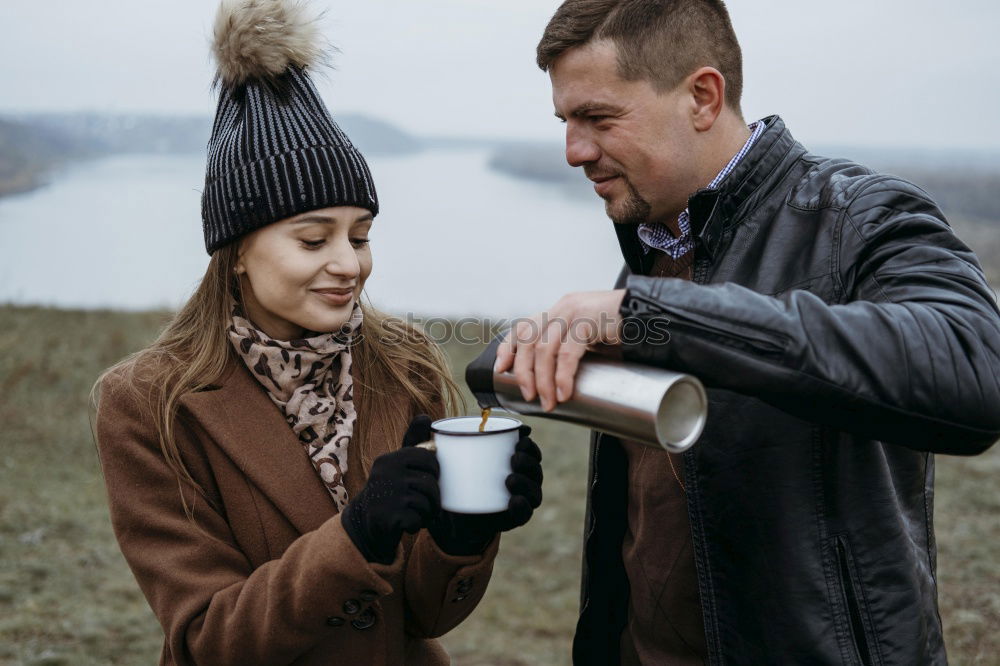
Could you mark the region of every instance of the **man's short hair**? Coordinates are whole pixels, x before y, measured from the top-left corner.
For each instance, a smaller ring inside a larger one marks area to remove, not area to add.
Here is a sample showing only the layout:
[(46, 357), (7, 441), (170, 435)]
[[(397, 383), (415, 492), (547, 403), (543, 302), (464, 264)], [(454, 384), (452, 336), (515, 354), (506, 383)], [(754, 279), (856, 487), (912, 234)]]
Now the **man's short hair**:
[(742, 55), (726, 6), (722, 0), (565, 0), (549, 22), (537, 48), (537, 63), (544, 72), (567, 50), (598, 40), (608, 39), (617, 47), (619, 75), (626, 80), (648, 80), (658, 92), (671, 90), (701, 66), (711, 66), (720, 71), (726, 82), (726, 103), (739, 114), (742, 89)]

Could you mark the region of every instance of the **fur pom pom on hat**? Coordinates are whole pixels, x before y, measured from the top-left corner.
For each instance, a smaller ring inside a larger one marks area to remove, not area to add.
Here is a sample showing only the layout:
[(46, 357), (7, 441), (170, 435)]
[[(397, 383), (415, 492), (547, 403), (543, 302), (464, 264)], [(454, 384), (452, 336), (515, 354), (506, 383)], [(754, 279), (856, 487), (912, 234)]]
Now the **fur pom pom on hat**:
[(228, 86), (237, 86), (251, 79), (273, 79), (284, 73), (291, 64), (303, 69), (314, 64), (324, 56), (317, 26), (318, 18), (310, 14), (306, 5), (296, 0), (223, 0), (217, 12), (214, 28), (213, 50), (218, 68), (216, 81)]
[(209, 143), (205, 186), (202, 197), (202, 215), (206, 249), (210, 253), (261, 227), (311, 210), (339, 206), (356, 206), (378, 214), (378, 201), (372, 177), (364, 158), (332, 118), (308, 74), (308, 68), (324, 58), (316, 18), (311, 17), (303, 0), (223, 0), (216, 19), (213, 48), (218, 64), (219, 101)]

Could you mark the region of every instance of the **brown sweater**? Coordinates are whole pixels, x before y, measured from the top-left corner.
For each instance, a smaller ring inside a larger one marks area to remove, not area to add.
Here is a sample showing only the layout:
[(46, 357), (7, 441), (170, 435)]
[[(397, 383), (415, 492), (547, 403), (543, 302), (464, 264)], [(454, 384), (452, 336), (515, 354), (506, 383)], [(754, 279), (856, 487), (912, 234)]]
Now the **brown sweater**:
[[(190, 394), (182, 399), (175, 437), (186, 465), (206, 497), (185, 489), (196, 520), (188, 520), (178, 492), (178, 483), (160, 451), (153, 425), (125, 390), (121, 376), (111, 376), (104, 382), (97, 419), (99, 450), (109, 498), (113, 527), (122, 551), (165, 633), (160, 663), (221, 665), (340, 664), (441, 666), (450, 663), (446, 651), (433, 639), (452, 629), (470, 613), (484, 593), (499, 543), (496, 539), (483, 556), (453, 557), (442, 552), (425, 531), (404, 540), (392, 565), (366, 563), (342, 527), (335, 504), (282, 415), (244, 366), (238, 363), (217, 389)], [(347, 490), (356, 494), (365, 482), (361, 464), (355, 464), (346, 475)]]
[[(682, 456), (655, 449), (637, 442), (623, 441), (628, 464), (628, 524), (622, 548), (623, 559), (630, 587), (629, 619), (621, 638), (621, 666), (686, 666), (703, 664), (708, 659), (683, 482)], [(675, 261), (663, 252), (659, 252), (650, 275), (692, 279), (692, 253)]]

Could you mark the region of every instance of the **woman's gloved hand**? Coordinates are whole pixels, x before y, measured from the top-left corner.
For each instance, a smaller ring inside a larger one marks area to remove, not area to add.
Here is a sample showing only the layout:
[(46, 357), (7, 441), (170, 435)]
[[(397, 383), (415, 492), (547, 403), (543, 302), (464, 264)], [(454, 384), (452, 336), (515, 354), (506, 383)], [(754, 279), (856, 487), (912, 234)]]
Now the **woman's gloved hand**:
[(429, 439), (430, 420), (422, 415), (412, 421), (404, 437), (403, 448), (380, 456), (375, 461), (365, 487), (343, 510), (341, 518), (345, 530), (367, 561), (388, 564), (392, 562), (403, 532), (414, 534), (440, 514), (439, 467), (434, 453), (414, 446)]
[[(442, 510), (436, 519), (428, 525), (428, 530), (443, 552), (460, 556), (481, 554), (498, 533), (516, 528), (528, 522), (534, 510), (541, 505), (543, 473), (541, 465), (542, 453), (530, 437), (531, 427), (522, 425), (519, 430), (520, 437), (511, 460), (511, 473), (506, 480), (506, 486), (512, 495), (506, 511), (490, 514), (460, 514)], [(430, 420), (418, 423), (418, 416), (412, 424), (423, 439), (431, 439)]]

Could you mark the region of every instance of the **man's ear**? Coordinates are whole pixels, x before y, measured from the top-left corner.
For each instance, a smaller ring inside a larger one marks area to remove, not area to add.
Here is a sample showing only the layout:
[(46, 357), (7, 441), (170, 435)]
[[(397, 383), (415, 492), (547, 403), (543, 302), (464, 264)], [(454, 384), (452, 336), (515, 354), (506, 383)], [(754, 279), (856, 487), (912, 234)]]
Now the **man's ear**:
[(725, 78), (716, 68), (706, 66), (698, 69), (687, 78), (687, 86), (692, 98), (691, 110), (693, 123), (696, 130), (700, 132), (708, 131), (713, 127), (725, 104)]

